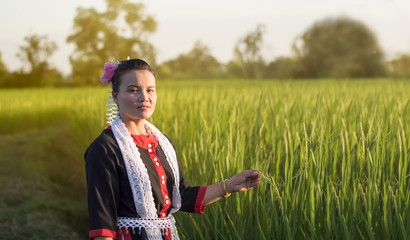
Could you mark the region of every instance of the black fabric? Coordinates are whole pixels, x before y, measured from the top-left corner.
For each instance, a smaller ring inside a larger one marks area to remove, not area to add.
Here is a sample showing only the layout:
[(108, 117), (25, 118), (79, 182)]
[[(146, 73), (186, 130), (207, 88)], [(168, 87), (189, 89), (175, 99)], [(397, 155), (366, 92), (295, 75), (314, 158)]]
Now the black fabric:
[[(85, 163), (88, 193), (88, 206), (90, 230), (102, 229), (117, 230), (117, 216), (126, 217), (139, 217), (136, 211), (131, 189), (122, 155), (111, 129), (105, 129), (100, 136), (94, 140), (85, 153)], [(151, 183), (154, 200), (158, 215), (158, 218), (163, 205), (164, 200), (161, 192), (159, 176), (151, 159), (147, 150), (141, 147), (137, 146), (144, 164), (147, 169)], [(180, 177), (181, 211), (194, 212), (197, 195), (200, 187), (188, 187), (185, 179), (180, 168)], [(166, 174), (168, 194), (172, 200), (172, 189), (174, 185), (174, 178), (170, 167), (160, 146), (154, 148)], [(137, 229), (132, 239), (145, 239), (145, 232), (142, 231), (140, 236)], [(173, 206), (172, 204), (168, 213)]]

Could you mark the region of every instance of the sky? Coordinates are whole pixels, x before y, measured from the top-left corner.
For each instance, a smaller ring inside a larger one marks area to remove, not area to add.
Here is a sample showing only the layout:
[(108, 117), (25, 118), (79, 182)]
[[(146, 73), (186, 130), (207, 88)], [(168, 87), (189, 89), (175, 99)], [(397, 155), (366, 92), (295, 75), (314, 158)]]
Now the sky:
[[(224, 64), (233, 58), (233, 49), (238, 40), (249, 32), (254, 30), (258, 24), (264, 24), (266, 28), (264, 39), (263, 55), (268, 62), (279, 56), (291, 56), (291, 46), (295, 39), (316, 21), (321, 20), (327, 17), (347, 16), (365, 23), (373, 32), (378, 39), (387, 60), (395, 58), (404, 53), (410, 54), (410, 0), (254, 0), (175, 0), (171, 1), (161, 0), (148, 0), (138, 1), (130, 0), (134, 2), (142, 2), (146, 7), (146, 13), (151, 14), (159, 24), (157, 30), (149, 39), (156, 49), (158, 63), (174, 58), (180, 54), (190, 51), (196, 42), (200, 41), (209, 47), (212, 55)], [(74, 45), (66, 43), (66, 38), (72, 33), (73, 21), (78, 7), (93, 7), (100, 11), (105, 11), (105, 0), (71, 0), (67, 1), (51, 0), (15, 0), (11, 1), (1, 0), (0, 17), (0, 51), (2, 55), (2, 60), (10, 70), (14, 71), (22, 67), (21, 61), (15, 56), (19, 51), (19, 46), (24, 44), (24, 37), (32, 34), (47, 35), (49, 39), (55, 41), (60, 49), (50, 58), (50, 64), (66, 74), (70, 72), (69, 56), (74, 51)]]

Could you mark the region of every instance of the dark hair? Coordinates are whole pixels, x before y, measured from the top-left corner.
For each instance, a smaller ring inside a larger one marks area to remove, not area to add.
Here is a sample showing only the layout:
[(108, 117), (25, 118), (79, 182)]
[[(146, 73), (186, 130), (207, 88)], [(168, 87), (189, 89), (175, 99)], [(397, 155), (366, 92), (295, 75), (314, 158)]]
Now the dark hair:
[(129, 60), (125, 60), (118, 63), (117, 68), (112, 80), (112, 91), (115, 92), (119, 92), (120, 80), (121, 77), (126, 73), (132, 70), (146, 70), (150, 71), (155, 77), (155, 73), (154, 71), (147, 62), (141, 59), (131, 59)]

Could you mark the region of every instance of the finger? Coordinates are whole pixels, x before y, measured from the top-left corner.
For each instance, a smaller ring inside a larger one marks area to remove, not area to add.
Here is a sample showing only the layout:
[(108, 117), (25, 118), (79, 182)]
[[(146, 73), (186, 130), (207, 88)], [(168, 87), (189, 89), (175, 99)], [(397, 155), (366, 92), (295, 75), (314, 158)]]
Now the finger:
[(244, 173), (246, 177), (251, 177), (256, 176), (260, 174), (260, 171), (256, 169), (249, 169), (251, 170), (246, 170), (242, 172)]
[(246, 188), (249, 189), (260, 184), (260, 177), (250, 177), (252, 178), (248, 178), (246, 182)]
[(249, 183), (248, 181), (248, 186), (251, 187), (252, 187), (256, 186), (260, 184), (260, 177), (256, 177), (258, 178), (254, 178), (250, 179)]
[(255, 181), (260, 179), (262, 177), (259, 175), (255, 175), (257, 176), (251, 176), (246, 179), (248, 180)]
[(249, 183), (248, 188), (249, 189), (259, 185), (260, 183), (260, 181), (257, 181)]

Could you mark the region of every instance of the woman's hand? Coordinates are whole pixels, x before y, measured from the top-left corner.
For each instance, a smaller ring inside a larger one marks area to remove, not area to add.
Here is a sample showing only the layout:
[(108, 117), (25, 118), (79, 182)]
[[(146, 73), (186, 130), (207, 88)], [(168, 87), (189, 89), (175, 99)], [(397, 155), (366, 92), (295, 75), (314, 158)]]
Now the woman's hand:
[(226, 192), (229, 193), (236, 192), (240, 192), (248, 190), (251, 188), (260, 184), (260, 171), (255, 169), (250, 169), (252, 170), (246, 170), (239, 173), (229, 179), (225, 182), (226, 186)]
[[(255, 186), (259, 185), (260, 181), (260, 174), (259, 170), (254, 169), (252, 170), (246, 170), (241, 172), (229, 179), (225, 183), (226, 193), (239, 192), (245, 191)], [(218, 182), (218, 183), (211, 185), (207, 187), (203, 202), (203, 205), (208, 205), (222, 198), (224, 194), (223, 182)]]

